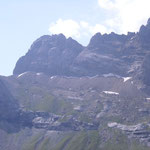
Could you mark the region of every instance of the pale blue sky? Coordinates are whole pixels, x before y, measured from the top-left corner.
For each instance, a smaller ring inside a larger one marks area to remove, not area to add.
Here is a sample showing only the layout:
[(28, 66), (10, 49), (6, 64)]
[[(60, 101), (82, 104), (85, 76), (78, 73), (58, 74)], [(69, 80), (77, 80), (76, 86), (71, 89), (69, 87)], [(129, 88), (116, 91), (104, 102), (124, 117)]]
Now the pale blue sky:
[[(145, 23), (150, 15), (148, 8), (145, 9), (149, 12), (144, 11), (139, 20), (135, 15), (137, 16), (136, 9), (134, 14), (128, 19), (124, 14), (121, 9), (122, 5), (126, 6), (126, 10), (133, 5), (129, 2), (126, 4), (128, 5), (122, 4), (117, 0), (68, 0), (0, 0), (0, 42), (1, 40), (0, 49), (0, 75), (11, 75), (13, 70), (15, 66), (16, 60), (27, 52), (34, 40), (45, 34), (54, 34), (58, 32), (63, 32), (67, 37), (71, 36), (84, 45), (87, 45), (91, 36), (97, 32), (101, 32), (102, 33), (114, 31), (120, 33), (126, 33), (127, 29), (137, 31), (141, 23)], [(133, 0), (141, 7), (141, 3), (137, 1), (142, 1), (146, 3), (143, 7), (144, 9), (150, 1), (148, 0)], [(65, 28), (67, 28), (74, 32), (67, 34)], [(130, 22), (130, 18), (133, 22), (126, 24), (123, 22)], [(121, 20), (118, 18), (120, 17), (124, 18)], [(127, 1), (129, 0), (121, 0), (123, 1)]]

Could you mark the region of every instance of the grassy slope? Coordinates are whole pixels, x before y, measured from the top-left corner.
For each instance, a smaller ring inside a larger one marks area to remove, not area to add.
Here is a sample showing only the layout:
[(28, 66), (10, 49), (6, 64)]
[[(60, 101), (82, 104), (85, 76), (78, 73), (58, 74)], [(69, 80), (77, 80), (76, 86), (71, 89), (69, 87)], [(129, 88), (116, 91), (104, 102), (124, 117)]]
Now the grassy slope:
[(66, 100), (60, 99), (59, 99), (55, 97), (46, 89), (40, 87), (32, 86), (29, 89), (28, 87), (28, 92), (25, 92), (26, 88), (24, 87), (23, 87), (18, 90), (19, 96), (16, 98), (20, 101), (18, 102), (26, 108), (24, 109), (35, 111), (42, 111), (49, 112), (53, 113), (60, 114), (63, 112), (67, 112), (73, 109), (70, 103), (65, 101)]
[[(109, 133), (105, 139), (102, 134), (102, 128), (101, 131), (86, 131), (67, 133), (61, 133), (61, 135), (55, 134), (47, 134), (46, 132), (42, 131), (36, 131), (36, 133), (29, 135), (26, 134), (26, 131), (21, 132), (11, 135), (11, 134), (6, 136), (11, 142), (12, 138), (14, 143), (18, 143), (19, 139), (21, 138), (24, 143), (22, 146), (24, 150), (80, 150), (149, 150), (149, 148), (143, 146), (132, 139), (129, 139), (123, 134), (118, 131), (114, 130), (110, 130), (106, 129)], [(46, 87), (42, 87), (39, 83), (38, 86), (33, 84), (29, 85), (22, 84), (16, 91), (18, 92), (16, 97), (19, 101), (26, 109), (36, 111), (45, 111), (54, 113), (59, 114), (71, 114), (76, 113), (73, 115), (79, 116), (78, 119), (86, 122), (90, 122), (91, 121), (89, 117), (87, 116), (89, 115), (87, 111), (83, 112), (75, 112), (74, 113), (72, 104), (64, 99), (61, 99), (54, 97)], [(122, 122), (119, 120), (121, 120), (120, 116), (114, 117), (110, 116), (108, 117), (104, 116), (103, 121), (101, 118), (101, 123), (102, 121), (105, 127), (105, 123), (110, 122), (108, 121), (112, 121)], [(101, 110), (102, 105), (101, 102), (98, 106), (97, 104), (98, 110)], [(133, 105), (132, 104), (133, 108), (135, 106), (134, 101), (132, 101)], [(29, 132), (33, 130), (29, 128)], [(6, 145), (8, 143), (7, 139), (6, 141)], [(133, 116), (135, 115), (131, 115), (129, 112), (129, 115)], [(84, 102), (87, 103), (87, 101)], [(124, 102), (123, 105), (124, 107)]]
[[(39, 150), (149, 150), (149, 148), (144, 146), (142, 146), (135, 141), (131, 140), (132, 139), (127, 139), (127, 137), (120, 133), (121, 132), (116, 131), (113, 133), (111, 139), (110, 139), (104, 143), (103, 142), (99, 135), (98, 131), (83, 131), (79, 132), (74, 132), (66, 134), (64, 136), (57, 144), (55, 147), (51, 147), (50, 145), (51, 141), (50, 142), (51, 138), (50, 137), (44, 138), (36, 149)], [(27, 146), (25, 150), (34, 150), (37, 142), (39, 141), (39, 138), (37, 137), (33, 137), (30, 144), (28, 142), (28, 148)]]

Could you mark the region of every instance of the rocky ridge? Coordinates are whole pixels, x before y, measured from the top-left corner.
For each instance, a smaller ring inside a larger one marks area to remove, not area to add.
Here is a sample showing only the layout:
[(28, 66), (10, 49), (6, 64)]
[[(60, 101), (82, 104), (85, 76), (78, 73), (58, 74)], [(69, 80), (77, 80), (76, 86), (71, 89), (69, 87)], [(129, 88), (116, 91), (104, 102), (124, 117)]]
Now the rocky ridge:
[(87, 47), (84, 47), (74, 40), (70, 38), (66, 39), (66, 38), (63, 34), (48, 36), (50, 35), (43, 36), (36, 40), (32, 45), (27, 54), (19, 59), (14, 70), (14, 74), (19, 74), (23, 73), (27, 71), (38, 72), (43, 72), (51, 76), (55, 75), (70, 76), (92, 76), (106, 74), (111, 73), (116, 74), (122, 76), (132, 76), (143, 81), (144, 84), (149, 85), (149, 72), (148, 72), (150, 49), (149, 41), (148, 41), (150, 34), (149, 21), (148, 19), (147, 25), (140, 28), (139, 32), (135, 33), (130, 33), (130, 32), (126, 35), (119, 35), (114, 33), (101, 35), (102, 34), (98, 33), (91, 38), (90, 42)]
[[(103, 34), (98, 33), (91, 38), (89, 45), (85, 47), (80, 44), (71, 38), (66, 38), (63, 34), (55, 35), (46, 35), (41, 37), (34, 42), (26, 55), (20, 58), (17, 63), (12, 76), (6, 77), (0, 77), (0, 114), (1, 118), (0, 123), (0, 148), (7, 150), (14, 149), (18, 150), (23, 149), (36, 149), (41, 150), (45, 149), (60, 150), (76, 150), (80, 149), (85, 150), (89, 149), (100, 150), (110, 149), (121, 150), (129, 149), (133, 150), (148, 150), (150, 145), (150, 110), (149, 112), (150, 104), (150, 82), (149, 69), (150, 63), (149, 59), (150, 53), (150, 46), (149, 42), (150, 32), (150, 21), (148, 20), (147, 25), (141, 27), (138, 33), (129, 33), (126, 35), (119, 35), (114, 33), (101, 35)], [(19, 142), (23, 142), (21, 148)], [(14, 146), (10, 143), (16, 143)]]

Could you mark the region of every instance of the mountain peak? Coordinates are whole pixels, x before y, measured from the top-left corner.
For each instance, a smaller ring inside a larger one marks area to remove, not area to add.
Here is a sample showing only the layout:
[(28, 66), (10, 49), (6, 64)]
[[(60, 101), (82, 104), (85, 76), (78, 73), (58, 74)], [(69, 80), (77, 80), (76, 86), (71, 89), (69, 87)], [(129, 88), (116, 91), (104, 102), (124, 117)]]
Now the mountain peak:
[(40, 41), (54, 40), (66, 40), (66, 37), (62, 34), (54, 34), (52, 35), (44, 35), (37, 39), (35, 42)]
[(51, 35), (45, 35), (37, 39), (32, 45), (27, 54), (19, 59), (14, 70), (14, 74), (20, 74), (27, 71), (38, 72), (43, 72), (50, 75), (63, 75), (64, 73), (65, 72), (69, 73), (68, 69), (68, 65), (72, 63), (72, 62), (78, 54), (82, 51), (83, 47), (83, 46), (76, 41), (71, 38), (68, 38), (68, 39), (62, 34), (57, 34), (59, 35), (55, 35), (49, 36)]
[[(105, 34), (97, 33), (92, 37), (88, 46), (84, 47), (76, 41), (70, 37), (66, 38), (63, 34), (53, 35), (45, 35), (36, 40), (32, 45), (30, 49), (27, 54), (19, 59), (14, 70), (14, 74), (20, 74), (27, 71), (36, 72), (42, 72), (49, 75), (56, 75), (75, 76), (103, 74), (112, 73), (122, 75), (127, 75), (130, 67), (134, 63), (129, 65), (129, 62), (133, 62), (137, 59), (142, 62), (145, 55), (150, 48), (149, 42), (150, 32), (148, 26), (150, 23), (150, 18), (146, 26), (142, 26), (139, 32), (137, 33), (128, 32), (127, 36), (123, 34), (122, 35), (112, 32), (109, 34)], [(142, 56), (138, 55), (142, 52)], [(136, 70), (136, 66), (135, 68), (134, 72)]]
[(127, 41), (125, 40), (129, 37), (125, 35), (124, 34), (120, 35), (113, 32), (109, 33), (111, 34), (104, 34), (102, 35), (101, 33), (97, 33), (92, 37), (88, 46), (89, 48), (92, 47), (90, 48), (96, 47), (100, 47), (105, 44), (108, 44), (116, 42), (122, 42)]
[(150, 28), (150, 17), (147, 22), (147, 26), (149, 26)]
[(138, 34), (141, 40), (144, 44), (147, 43), (146, 45), (149, 44), (150, 40), (150, 18), (149, 18), (146, 25), (143, 25), (141, 26), (139, 31)]

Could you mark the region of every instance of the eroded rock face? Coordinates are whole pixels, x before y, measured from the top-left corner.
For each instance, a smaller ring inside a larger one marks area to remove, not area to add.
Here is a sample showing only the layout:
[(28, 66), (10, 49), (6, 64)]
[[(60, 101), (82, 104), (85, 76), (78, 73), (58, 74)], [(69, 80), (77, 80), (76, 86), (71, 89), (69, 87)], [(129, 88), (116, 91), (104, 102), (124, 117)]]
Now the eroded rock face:
[(70, 70), (70, 66), (71, 66), (75, 57), (82, 51), (83, 47), (77, 42), (71, 38), (66, 39), (66, 38), (64, 35), (60, 34), (59, 35), (55, 35), (49, 36), (47, 35), (43, 36), (35, 41), (32, 45), (30, 49), (27, 54), (19, 59), (14, 70), (14, 74), (20, 74), (27, 71), (42, 72), (43, 72), (50, 75), (65, 75), (63, 74), (69, 75), (71, 74)]
[(141, 74), (143, 82), (147, 85), (150, 86), (150, 52), (145, 58), (142, 65), (142, 70), (141, 68), (142, 72)]
[[(84, 47), (71, 38), (66, 39), (66, 38), (63, 34), (49, 36), (49, 35), (42, 36), (33, 43), (30, 49), (27, 54), (19, 59), (14, 70), (14, 74), (19, 74), (23, 73), (27, 71), (36, 72), (42, 72), (52, 76), (53, 75), (78, 76), (90, 76), (106, 74), (113, 73), (122, 76), (133, 76), (141, 79), (141, 73), (146, 74), (143, 72), (148, 72), (149, 68), (145, 65), (147, 62), (147, 56), (150, 51), (149, 36), (150, 38), (150, 24), (148, 19), (147, 25), (141, 27), (138, 33), (129, 33), (126, 35), (120, 35), (113, 33), (101, 35), (100, 33), (95, 34), (91, 39), (89, 45), (86, 47)], [(150, 85), (147, 81), (145, 83), (146, 78), (144, 74), (143, 80), (145, 84)]]
[[(44, 116), (42, 117), (38, 116), (36, 117), (32, 120), (33, 124), (33, 125), (35, 128), (51, 130), (62, 131), (72, 131), (89, 130), (96, 130), (98, 129), (98, 125), (96, 124), (83, 122), (76, 119), (72, 116), (66, 116), (66, 118), (69, 118), (65, 121), (60, 121), (63, 120), (63, 116), (60, 115), (50, 114), (48, 116)], [(46, 114), (45, 112), (44, 114)]]
[(143, 142), (149, 146), (150, 146), (150, 134), (149, 127), (150, 125), (145, 123), (145, 124), (129, 125), (120, 124), (115, 122), (111, 122), (113, 123), (108, 123), (108, 127), (111, 128), (117, 128), (119, 129), (128, 135), (128, 137), (133, 138), (135, 138), (142, 142)]

